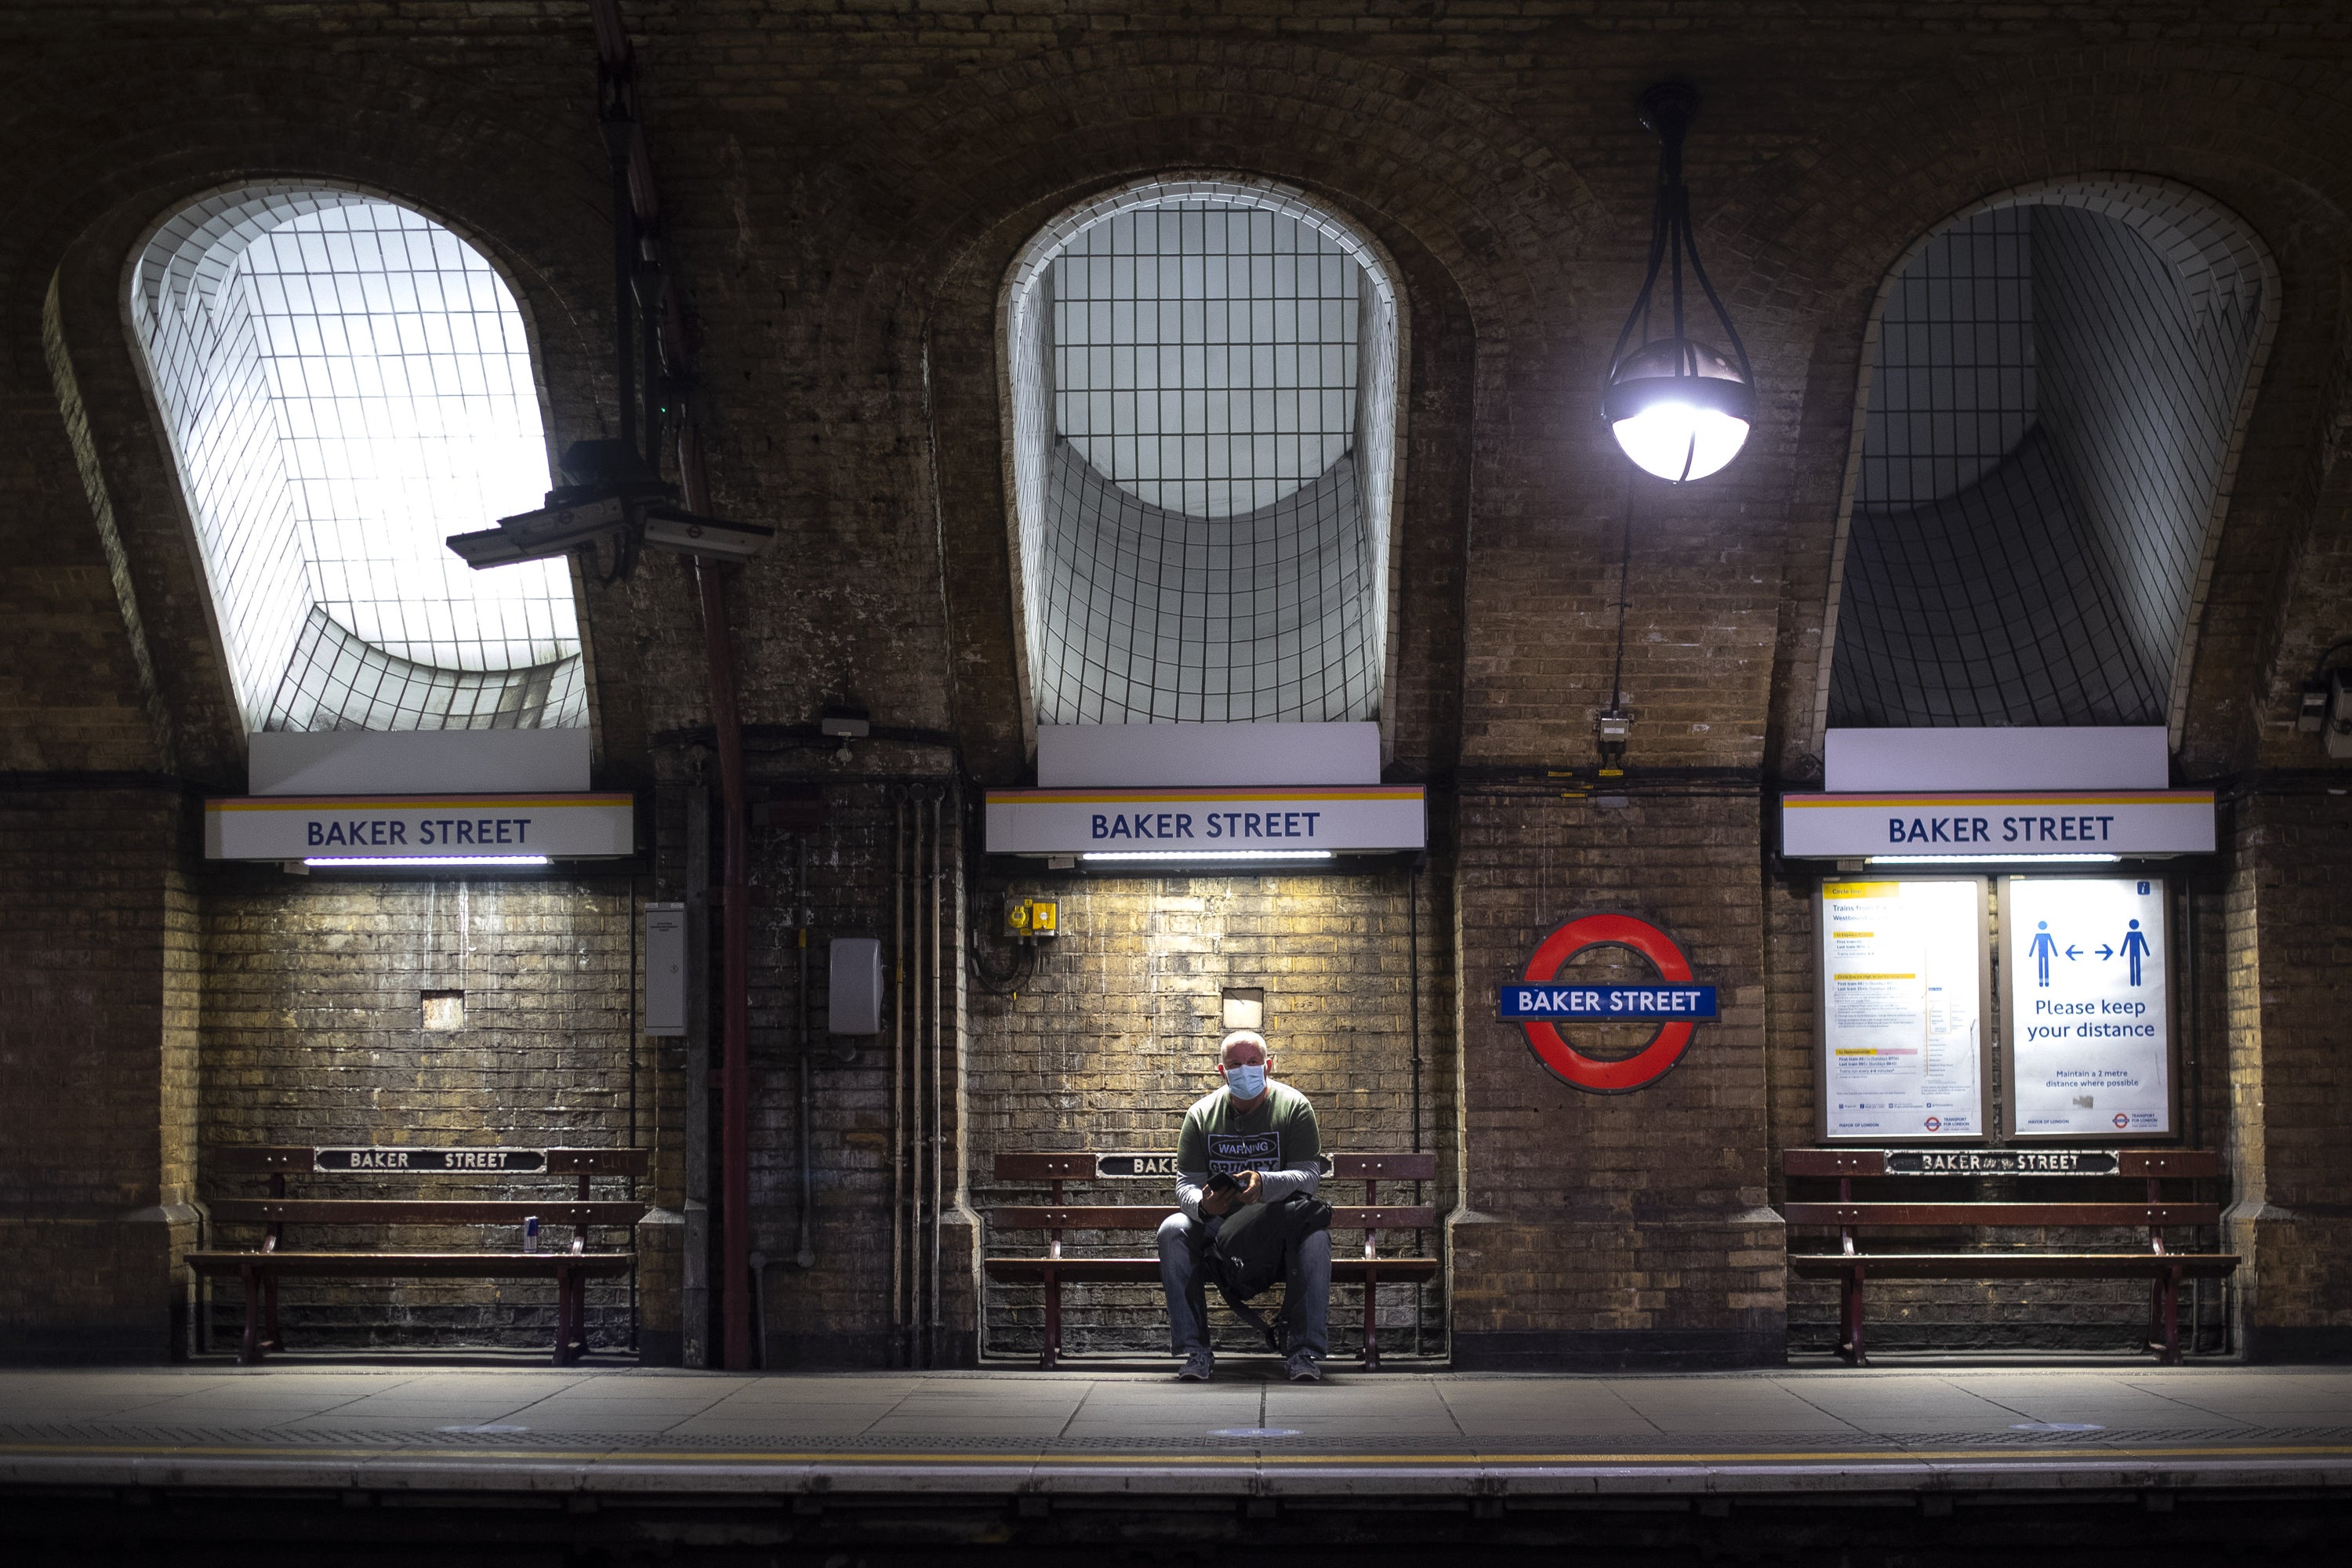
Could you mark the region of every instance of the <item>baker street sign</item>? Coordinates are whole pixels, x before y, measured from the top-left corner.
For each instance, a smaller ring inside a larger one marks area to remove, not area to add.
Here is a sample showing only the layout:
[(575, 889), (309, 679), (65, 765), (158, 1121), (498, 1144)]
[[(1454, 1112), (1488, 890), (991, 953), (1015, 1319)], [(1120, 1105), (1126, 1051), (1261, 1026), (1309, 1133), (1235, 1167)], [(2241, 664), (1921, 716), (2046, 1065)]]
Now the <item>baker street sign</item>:
[(548, 1171), (548, 1157), (545, 1149), (456, 1147), (350, 1146), (320, 1148), (314, 1151), (313, 1169), (319, 1172), (351, 1173), (535, 1173)]

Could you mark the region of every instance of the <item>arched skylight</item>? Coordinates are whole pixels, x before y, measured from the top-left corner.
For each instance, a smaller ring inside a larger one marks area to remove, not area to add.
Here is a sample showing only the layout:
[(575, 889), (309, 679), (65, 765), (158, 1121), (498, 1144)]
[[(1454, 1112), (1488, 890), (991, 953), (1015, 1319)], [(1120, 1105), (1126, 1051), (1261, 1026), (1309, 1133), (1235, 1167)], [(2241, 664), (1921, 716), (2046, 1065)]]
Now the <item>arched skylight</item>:
[(143, 251), (132, 281), (131, 316), (178, 462), (240, 706), (252, 730), (579, 727), (587, 722), (577, 625), (567, 566), (541, 561), (478, 574), (446, 550), (445, 537), (539, 505), (549, 478), (545, 438), (523, 322), (508, 287), (479, 253), (443, 226), (385, 198), (330, 188), (249, 186), (207, 197), (166, 223)]
[(1064, 216), (1034, 239), (1015, 267), (1005, 317), (1024, 620), (1036, 717), (1041, 723), (1363, 720), (1378, 715), (1382, 679), (1399, 328), (1395, 291), (1373, 249), (1346, 224), (1294, 193), (1234, 182), (1197, 181), (1134, 186)]
[(1864, 727), (2156, 724), (2177, 721), (2249, 393), (2274, 310), (2274, 270), (2243, 224), (2196, 194), (2173, 185), (2076, 182), (1990, 201), (1921, 244), (1885, 292), (1843, 569), (1825, 722)]

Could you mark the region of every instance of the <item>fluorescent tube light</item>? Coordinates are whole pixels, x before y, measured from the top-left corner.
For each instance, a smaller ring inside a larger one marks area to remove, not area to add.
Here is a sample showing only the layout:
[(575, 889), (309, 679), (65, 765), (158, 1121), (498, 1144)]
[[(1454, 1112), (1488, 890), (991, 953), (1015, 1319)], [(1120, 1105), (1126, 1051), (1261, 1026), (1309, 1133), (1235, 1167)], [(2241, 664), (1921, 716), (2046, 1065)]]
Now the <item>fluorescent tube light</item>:
[(1333, 858), (1334, 852), (1320, 850), (1245, 850), (1087, 852), (1081, 857), (1087, 861), (1257, 861), (1328, 860)]
[(1946, 855), (1884, 855), (1868, 857), (1866, 864), (1874, 865), (1936, 864), (2097, 863), (2115, 863), (2122, 858), (2114, 853), (2066, 853), (2046, 854), (2020, 853), (2009, 855), (1990, 854)]
[(501, 856), (305, 858), (305, 867), (335, 868), (356, 868), (457, 867), (496, 866), (515, 867), (543, 867), (551, 864), (551, 858), (543, 855)]

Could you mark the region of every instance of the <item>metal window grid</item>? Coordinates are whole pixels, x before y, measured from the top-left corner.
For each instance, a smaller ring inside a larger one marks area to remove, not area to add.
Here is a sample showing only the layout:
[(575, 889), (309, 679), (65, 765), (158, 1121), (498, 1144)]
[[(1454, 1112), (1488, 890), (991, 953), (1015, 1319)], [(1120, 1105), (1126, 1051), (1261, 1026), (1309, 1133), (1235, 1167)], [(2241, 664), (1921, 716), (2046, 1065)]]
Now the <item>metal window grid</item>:
[[(135, 272), (132, 315), (179, 461), (242, 707), (254, 727), (467, 727), (479, 713), (537, 714), (506, 722), (585, 723), (584, 705), (513, 704), (512, 690), (580, 651), (567, 567), (538, 562), (477, 574), (447, 553), (444, 537), (536, 504), (548, 479), (545, 442), (524, 328), (513, 299), (487, 259), (444, 226), (384, 199), (333, 189), (264, 185), (222, 194), (190, 206), (161, 229)], [(382, 668), (432, 669), (439, 685), (480, 689), (446, 701), (381, 702), (348, 684), (316, 680), (319, 649), (346, 644), (375, 649)], [(329, 638), (313, 623), (319, 615), (348, 636)]]
[(1829, 722), (1844, 725), (2119, 724), (2162, 722), (2233, 427), (2261, 319), (2260, 284), (2184, 268), (2137, 225), (2178, 241), (2178, 216), (2157, 205), (2120, 205), (2104, 190), (2065, 192), (1979, 214), (1923, 246), (1891, 289), (1881, 323), (1830, 686)]

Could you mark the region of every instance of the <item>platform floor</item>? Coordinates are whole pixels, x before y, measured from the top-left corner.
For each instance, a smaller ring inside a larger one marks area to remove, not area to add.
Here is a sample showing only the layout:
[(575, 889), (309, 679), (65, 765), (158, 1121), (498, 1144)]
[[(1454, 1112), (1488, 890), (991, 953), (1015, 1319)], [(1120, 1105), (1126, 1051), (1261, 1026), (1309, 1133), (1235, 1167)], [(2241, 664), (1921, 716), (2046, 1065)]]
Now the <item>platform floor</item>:
[(2352, 1368), (1954, 1367), (1626, 1375), (1335, 1373), (1319, 1386), (1273, 1382), (1271, 1364), (1231, 1366), (1206, 1387), (1155, 1374), (1022, 1371), (749, 1375), (660, 1370), (326, 1365), (280, 1362), (259, 1368), (0, 1370), (0, 1489), (331, 1489), (343, 1494), (508, 1492), (567, 1494), (1010, 1494), (1452, 1495), (1500, 1503), (1551, 1496), (2113, 1488), (2168, 1490), (2290, 1487), (2352, 1499)]

